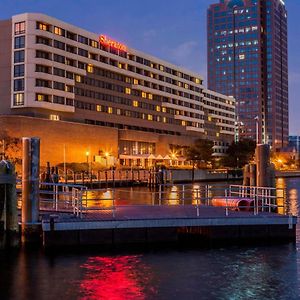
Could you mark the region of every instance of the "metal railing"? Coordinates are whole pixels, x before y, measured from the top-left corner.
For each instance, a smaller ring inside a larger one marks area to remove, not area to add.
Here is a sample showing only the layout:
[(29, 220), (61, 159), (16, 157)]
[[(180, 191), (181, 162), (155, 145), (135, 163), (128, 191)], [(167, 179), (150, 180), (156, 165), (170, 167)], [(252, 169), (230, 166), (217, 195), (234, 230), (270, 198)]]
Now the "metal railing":
[[(43, 211), (68, 213), (80, 218), (102, 218), (103, 216), (115, 218), (117, 209), (126, 207), (137, 208), (143, 207), (184, 206), (195, 207), (196, 217), (200, 216), (201, 209), (215, 206), (214, 199), (219, 197), (223, 199), (223, 204), (217, 206), (218, 212), (223, 209), (225, 216), (229, 216), (231, 210), (246, 211), (255, 214), (276, 212), (280, 207), (284, 208), (284, 200), (282, 205), (277, 204), (278, 196), (278, 189), (274, 188), (252, 187), (247, 187), (239, 185), (223, 186), (197, 185), (161, 185), (155, 189), (149, 189), (145, 190), (141, 189), (88, 189), (84, 186), (78, 185), (58, 183), (41, 183), (40, 188), (40, 209)], [(251, 205), (244, 206), (232, 207), (229, 202), (233, 198), (252, 200)], [(18, 205), (21, 206), (21, 199)]]

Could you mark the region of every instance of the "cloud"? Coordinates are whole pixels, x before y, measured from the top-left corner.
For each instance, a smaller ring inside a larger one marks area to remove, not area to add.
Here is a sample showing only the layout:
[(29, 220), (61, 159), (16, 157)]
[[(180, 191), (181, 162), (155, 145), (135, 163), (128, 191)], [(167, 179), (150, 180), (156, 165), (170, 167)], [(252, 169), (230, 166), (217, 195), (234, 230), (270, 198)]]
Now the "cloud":
[(190, 59), (191, 55), (196, 51), (198, 47), (198, 43), (195, 41), (188, 41), (181, 44), (171, 51), (171, 55), (173, 59), (177, 61), (182, 63), (183, 62), (187, 60), (185, 59)]

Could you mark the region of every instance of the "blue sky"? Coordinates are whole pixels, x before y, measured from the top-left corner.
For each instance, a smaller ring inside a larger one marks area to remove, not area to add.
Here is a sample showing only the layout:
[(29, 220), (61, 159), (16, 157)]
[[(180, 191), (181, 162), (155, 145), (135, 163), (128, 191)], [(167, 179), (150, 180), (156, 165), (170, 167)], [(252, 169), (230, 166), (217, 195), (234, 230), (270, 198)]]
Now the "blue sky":
[[(218, 0), (0, 0), (0, 19), (5, 19), (17, 13), (30, 12), (42, 12), (96, 33), (104, 33), (117, 40), (124, 42), (129, 46), (148, 53), (197, 72), (206, 77), (206, 9), (210, 3), (214, 3)], [(289, 17), (289, 54), (290, 108), (290, 134), (300, 134), (300, 39), (298, 18), (300, 10), (300, 0), (286, 0)]]

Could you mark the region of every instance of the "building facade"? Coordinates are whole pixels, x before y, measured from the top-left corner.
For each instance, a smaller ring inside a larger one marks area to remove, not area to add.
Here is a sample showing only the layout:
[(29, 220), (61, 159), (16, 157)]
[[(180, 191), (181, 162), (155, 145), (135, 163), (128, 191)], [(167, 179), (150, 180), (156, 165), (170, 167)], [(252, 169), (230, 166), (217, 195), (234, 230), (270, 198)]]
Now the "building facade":
[[(88, 153), (96, 160), (100, 160), (109, 154), (121, 165), (138, 165), (147, 166), (158, 160), (171, 162), (175, 160), (183, 163), (183, 149), (192, 144), (194, 140), (199, 138), (213, 140), (215, 144), (214, 149), (216, 156), (222, 155), (234, 137), (235, 119), (235, 102), (233, 98), (206, 89), (203, 85), (203, 78), (199, 75), (131, 48), (104, 35), (98, 35), (42, 14), (22, 14), (0, 22), (0, 113), (3, 119), (9, 117), (10, 130), (13, 130), (12, 116), (24, 124), (36, 124), (30, 132), (46, 140), (51, 133), (53, 142), (58, 130), (62, 130), (62, 123), (69, 135), (73, 132), (75, 144), (68, 140), (68, 149), (76, 148), (75, 154), (68, 159), (72, 161), (85, 161), (78, 153)], [(107, 137), (109, 131), (115, 137), (113, 142)], [(23, 135), (27, 133), (21, 127), (15, 134), (21, 131)], [(93, 128), (96, 136), (91, 137), (91, 128)], [(65, 146), (60, 137), (60, 149)], [(77, 131), (82, 138), (78, 141), (76, 135)], [(84, 127), (89, 133), (84, 137)], [(45, 129), (42, 125), (44, 119)]]
[(237, 103), (237, 122), (240, 129), (240, 134), (244, 137), (255, 139), (259, 142), (267, 143), (277, 149), (287, 146), (289, 129), (288, 110), (288, 57), (287, 34), (287, 12), (283, 0), (220, 0), (220, 3), (213, 4), (209, 7), (207, 16), (208, 36), (208, 87), (218, 92), (236, 97)]

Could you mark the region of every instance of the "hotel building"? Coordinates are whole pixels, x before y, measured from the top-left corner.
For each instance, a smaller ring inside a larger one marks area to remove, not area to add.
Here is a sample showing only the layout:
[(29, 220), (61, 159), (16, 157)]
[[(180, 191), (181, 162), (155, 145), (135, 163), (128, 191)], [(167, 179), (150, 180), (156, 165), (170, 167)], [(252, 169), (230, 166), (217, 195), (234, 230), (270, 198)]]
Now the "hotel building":
[(220, 0), (219, 3), (211, 4), (208, 10), (208, 88), (226, 95), (231, 95), (237, 100), (237, 115), (241, 136), (270, 144), (276, 150), (287, 146), (289, 130), (288, 109), (288, 68), (287, 23), (287, 11), (283, 0)]
[(14, 136), (37, 136), (41, 138), (42, 148), (42, 163), (49, 161), (56, 164), (65, 160), (69, 162), (83, 162), (90, 159), (101, 162), (104, 158), (110, 164), (149, 166), (158, 161), (168, 164), (184, 164), (184, 149), (200, 138), (214, 141), (214, 155), (219, 156), (224, 153), (229, 143), (234, 140), (235, 126), (235, 99), (206, 89), (203, 85), (203, 78), (199, 75), (131, 48), (106, 36), (92, 33), (42, 14), (24, 13), (0, 22), (0, 126)]

